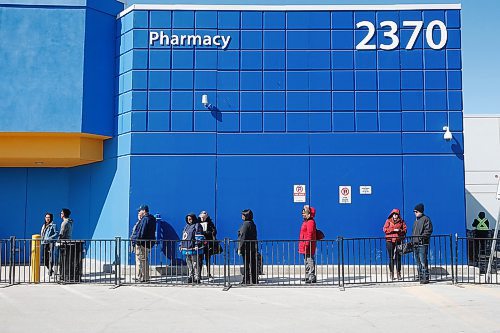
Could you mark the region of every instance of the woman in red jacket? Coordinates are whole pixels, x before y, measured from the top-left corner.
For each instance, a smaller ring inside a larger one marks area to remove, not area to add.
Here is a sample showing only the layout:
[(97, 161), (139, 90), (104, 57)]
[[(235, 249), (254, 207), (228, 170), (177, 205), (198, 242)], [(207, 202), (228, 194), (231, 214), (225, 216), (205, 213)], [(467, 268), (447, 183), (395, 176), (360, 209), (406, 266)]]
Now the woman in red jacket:
[(304, 205), (302, 212), (303, 222), (301, 227), (299, 240), (299, 253), (304, 255), (304, 259), (306, 275), (306, 278), (304, 279), (305, 283), (316, 283), (315, 266), (315, 260), (314, 260), (316, 248), (316, 224), (314, 218), (316, 212), (315, 208), (308, 205)]
[(396, 251), (396, 245), (401, 244), (403, 240), (406, 236), (407, 227), (405, 221), (400, 217), (400, 213), (399, 209), (393, 209), (390, 214), (384, 225), (383, 230), (385, 234), (386, 242), (386, 246), (390, 260), (389, 263), (389, 267), (391, 275), (391, 279), (394, 280), (394, 263), (396, 260), (397, 278), (401, 280), (401, 257), (400, 253)]

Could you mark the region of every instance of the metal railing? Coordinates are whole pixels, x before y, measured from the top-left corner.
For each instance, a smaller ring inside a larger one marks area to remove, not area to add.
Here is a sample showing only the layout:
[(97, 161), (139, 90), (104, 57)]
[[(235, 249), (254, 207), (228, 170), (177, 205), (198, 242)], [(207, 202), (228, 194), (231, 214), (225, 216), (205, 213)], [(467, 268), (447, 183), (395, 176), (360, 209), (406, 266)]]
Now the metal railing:
[[(312, 260), (300, 253), (301, 242), (297, 240), (267, 240), (242, 242), (227, 239), (203, 242), (203, 247), (187, 255), (180, 251), (180, 240), (134, 242), (128, 239), (76, 240), (45, 244), (40, 243), (40, 268), (39, 273), (30, 266), (33, 240), (12, 238), (0, 240), (0, 285), (7, 285), (31, 283), (78, 283), (111, 285), (115, 286), (136, 284), (173, 286), (180, 285), (231, 287), (236, 286), (303, 286), (308, 285), (337, 287), (396, 282), (410, 282), (419, 280), (418, 271), (413, 252), (399, 256), (392, 255), (393, 267), (392, 274), (390, 267), (392, 245), (388, 245), (385, 238), (338, 238), (334, 240), (322, 240), (308, 243), (309, 249), (313, 242), (316, 247)], [(434, 282), (479, 283), (500, 284), (498, 273), (500, 266), (500, 239), (493, 257), (491, 275), (486, 274), (492, 239), (465, 238), (448, 235), (437, 235), (430, 238), (428, 253), (429, 280)], [(402, 263), (398, 270), (398, 258)], [(409, 238), (400, 242), (409, 242)]]
[[(411, 242), (411, 238), (400, 240), (394, 244), (388, 245), (385, 238), (341, 238), (342, 248), (341, 252), (344, 284), (362, 284), (387, 283), (396, 281), (405, 282), (409, 282), (420, 281), (419, 275), (413, 252), (402, 254), (394, 250), (395, 245)], [(428, 248), (428, 259), (429, 281), (453, 281), (453, 266), (452, 235), (438, 235), (436, 236), (431, 236)], [(393, 266), (392, 273), (390, 266), (392, 260)]]
[[(307, 285), (310, 279), (306, 273), (306, 268), (304, 254), (299, 253), (300, 241), (294, 240), (273, 240), (241, 242), (230, 240), (228, 250), (228, 282), (232, 285), (239, 285), (284, 286)], [(315, 285), (324, 286), (341, 286), (342, 282), (339, 249), (339, 244), (337, 240), (322, 240), (315, 242), (316, 247), (314, 265)], [(252, 274), (255, 270), (257, 278)]]
[[(468, 238), (456, 236), (455, 255), (455, 261), (456, 283), (462, 283), (485, 284), (500, 284), (500, 237), (496, 242), (496, 247), (492, 249), (493, 238)], [(488, 271), (488, 265), (491, 265), (489, 273)], [(492, 260), (490, 264), (490, 256)]]

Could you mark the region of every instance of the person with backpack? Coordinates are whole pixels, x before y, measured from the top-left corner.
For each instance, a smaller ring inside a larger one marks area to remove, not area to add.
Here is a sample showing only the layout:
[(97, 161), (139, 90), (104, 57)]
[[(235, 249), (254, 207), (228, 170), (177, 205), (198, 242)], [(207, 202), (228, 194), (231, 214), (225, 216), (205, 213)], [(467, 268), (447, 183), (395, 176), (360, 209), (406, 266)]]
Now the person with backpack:
[(303, 222), (300, 230), (299, 241), (299, 248), (298, 252), (304, 256), (304, 260), (306, 276), (303, 281), (308, 284), (316, 283), (315, 266), (315, 256), (316, 248), (317, 232), (316, 223), (314, 219), (316, 213), (316, 209), (308, 205), (303, 206), (302, 214)]
[(401, 252), (396, 251), (397, 245), (400, 245), (406, 236), (407, 228), (405, 221), (401, 218), (399, 209), (393, 209), (387, 219), (383, 227), (383, 230), (385, 234), (386, 242), (386, 248), (388, 253), (389, 259), (389, 268), (390, 272), (391, 280), (394, 280), (394, 265), (396, 264), (397, 277), (398, 281), (402, 279), (401, 272)]

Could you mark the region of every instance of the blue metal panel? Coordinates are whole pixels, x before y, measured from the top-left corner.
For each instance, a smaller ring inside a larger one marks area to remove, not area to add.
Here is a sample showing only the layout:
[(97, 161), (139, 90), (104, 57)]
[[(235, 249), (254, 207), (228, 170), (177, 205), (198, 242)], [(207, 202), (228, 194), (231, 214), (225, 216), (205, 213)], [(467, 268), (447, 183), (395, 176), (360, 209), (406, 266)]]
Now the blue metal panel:
[(131, 146), (128, 152), (130, 154), (163, 154), (167, 155), (184, 154), (215, 154), (215, 135), (207, 133), (135, 133), (131, 135)]
[(252, 112), (250, 113), (245, 113), (241, 114), (241, 131), (244, 132), (262, 132), (262, 125), (263, 119), (262, 112)]
[(264, 12), (263, 17), (264, 15), (264, 29), (283, 29), (285, 28), (286, 18), (286, 14), (283, 12), (274, 11), (270, 12)]
[[(247, 156), (218, 156), (217, 161), (217, 215), (218, 229), (220, 237), (227, 237), (236, 238), (236, 232), (240, 225), (239, 218), (243, 209), (249, 208), (253, 210), (259, 239), (297, 239), (300, 228), (302, 203), (293, 203), (293, 184), (306, 184), (306, 190), (309, 191), (309, 157)], [(289, 221), (297, 221), (294, 227)]]
[(9, 207), (10, 210), (17, 213), (10, 216), (8, 224), (4, 224), (0, 230), (0, 238), (5, 239), (11, 236), (21, 237), (25, 237), (25, 213), (27, 189), (26, 185), (28, 172), (26, 168), (2, 168), (0, 174), (0, 182), (2, 185), (2, 191), (0, 191), (0, 200), (4, 206), (2, 207)]
[(150, 11), (149, 26), (151, 28), (171, 28), (171, 19), (172, 15), (171, 11)]
[(193, 112), (172, 112), (171, 115), (171, 125), (172, 131), (186, 132), (187, 131), (193, 131), (193, 120), (194, 115)]
[[(464, 171), (463, 156), (403, 156), (404, 204), (404, 215), (411, 226), (411, 222), (414, 218), (413, 209), (416, 204), (420, 203), (424, 203), (425, 207), (425, 214), (429, 216), (433, 222), (434, 234), (450, 233), (456, 230), (463, 230), (466, 226), (465, 216)], [(440, 141), (444, 142), (440, 133)]]
[(262, 16), (263, 16), (262, 12), (256, 12), (250, 11), (252, 12), (242, 12), (241, 15), (241, 28), (244, 29), (262, 29), (263, 24), (262, 21), (263, 20)]
[[(382, 227), (388, 215), (393, 208), (403, 209), (402, 156), (325, 156), (323, 157), (310, 157), (311, 168), (310, 203), (317, 209), (316, 222), (318, 226), (325, 233), (327, 238), (335, 238), (338, 234), (347, 237), (356, 237), (357, 235), (383, 237)], [(351, 186), (352, 204), (339, 204), (339, 186)], [(363, 185), (372, 186), (372, 195), (361, 195), (358, 187)], [(383, 174), (391, 175), (387, 177), (379, 177)]]
[(403, 133), (403, 153), (408, 154), (458, 154), (459, 156), (463, 155), (463, 134), (459, 133), (453, 133), (453, 139), (449, 141), (445, 141), (443, 138), (442, 127), (440, 133)]
[(240, 111), (262, 111), (262, 103), (263, 97), (261, 92), (241, 92), (240, 95), (240, 100), (241, 104)]
[(263, 122), (264, 132), (284, 132), (285, 130), (285, 114), (284, 112), (280, 113), (274, 113), (266, 112), (263, 116)]
[[(397, 133), (383, 133), (382, 135), (375, 133), (364, 133), (360, 134), (356, 133), (312, 133), (309, 135), (310, 145), (310, 154), (324, 154), (347, 155), (368, 155), (375, 154), (379, 155), (386, 154), (402, 154), (401, 134)], [(336, 116), (345, 113), (338, 113), (333, 115)], [(336, 118), (333, 121), (334, 127)]]
[(201, 28), (216, 29), (217, 27), (217, 12), (215, 11), (196, 11), (195, 14), (195, 25), (197, 29)]
[(148, 131), (161, 131), (163, 132), (170, 131), (170, 112), (149, 112), (148, 115)]
[(269, 134), (263, 135), (241, 134), (219, 134), (217, 138), (217, 152), (219, 155), (250, 154), (279, 155), (298, 154), (308, 154), (309, 150), (307, 134), (289, 134), (285, 135), (279, 134)]

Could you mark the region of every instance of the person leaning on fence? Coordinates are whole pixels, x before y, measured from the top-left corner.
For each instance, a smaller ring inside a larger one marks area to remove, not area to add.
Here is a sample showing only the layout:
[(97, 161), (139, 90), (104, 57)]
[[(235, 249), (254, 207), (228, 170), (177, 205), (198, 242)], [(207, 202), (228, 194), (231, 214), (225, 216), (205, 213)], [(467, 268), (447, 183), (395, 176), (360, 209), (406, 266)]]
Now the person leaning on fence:
[(136, 264), (136, 281), (143, 282), (149, 281), (149, 264), (148, 260), (150, 248), (154, 245), (156, 237), (156, 220), (154, 216), (149, 213), (149, 206), (143, 204), (138, 209), (138, 221), (134, 226), (131, 237), (131, 241), (134, 248)]
[(257, 229), (253, 219), (253, 212), (249, 209), (244, 209), (241, 216), (243, 222), (238, 231), (238, 255), (242, 256), (244, 264), (243, 278), (240, 284), (257, 284), (258, 280), (257, 239)]
[(53, 214), (47, 212), (45, 215), (45, 219), (41, 229), (41, 243), (43, 247), (43, 260), (45, 265), (49, 271), (49, 276), (51, 276), (54, 272), (53, 268), (55, 263), (55, 242), (58, 237), (58, 234), (56, 229), (56, 225), (53, 220)]
[(417, 263), (418, 272), (418, 276), (421, 284), (425, 284), (429, 283), (428, 254), (430, 238), (433, 231), (433, 226), (429, 217), (424, 214), (424, 205), (421, 203), (415, 206), (414, 211), (416, 218), (413, 226), (412, 235), (412, 240), (414, 251), (415, 262)]
[(211, 273), (210, 264), (210, 258), (214, 253), (215, 245), (219, 245), (214, 242), (216, 238), (217, 232), (216, 227), (211, 218), (206, 211), (202, 211), (199, 215), (200, 223), (203, 229), (203, 234), (205, 238), (206, 242), (206, 246), (203, 257), (205, 261), (207, 268), (207, 277), (210, 278), (212, 277)]
[(304, 260), (306, 277), (302, 280), (306, 283), (316, 283), (315, 266), (316, 237), (317, 228), (316, 227), (316, 223), (314, 219), (316, 212), (315, 208), (308, 205), (304, 205), (302, 212), (302, 216), (303, 220), (300, 231), (299, 242), (299, 250), (298, 252), (304, 256)]
[(188, 268), (188, 277), (185, 283), (200, 283), (201, 279), (201, 268), (204, 251), (204, 240), (203, 229), (194, 213), (190, 213), (185, 217), (186, 225), (183, 231), (180, 249), (181, 253), (186, 256), (186, 260)]
[(383, 227), (383, 230), (385, 234), (386, 242), (386, 246), (389, 258), (389, 268), (391, 276), (391, 280), (394, 280), (394, 263), (396, 266), (397, 276), (398, 280), (402, 279), (401, 272), (401, 255), (396, 249), (398, 245), (402, 244), (402, 242), (406, 236), (407, 228), (405, 221), (401, 218), (399, 209), (393, 209), (387, 219)]

